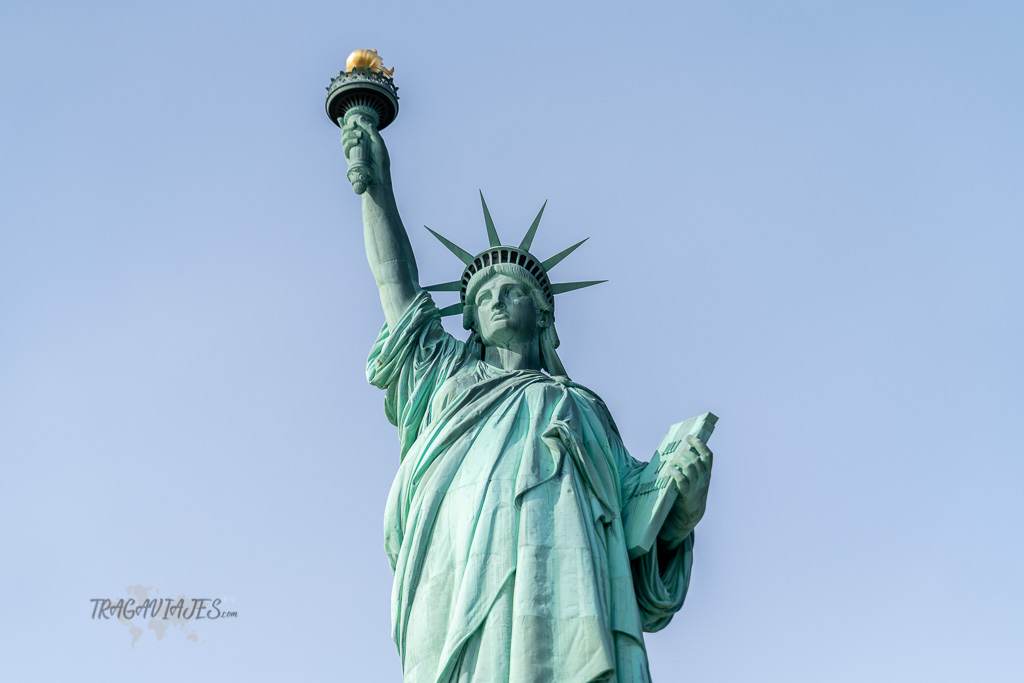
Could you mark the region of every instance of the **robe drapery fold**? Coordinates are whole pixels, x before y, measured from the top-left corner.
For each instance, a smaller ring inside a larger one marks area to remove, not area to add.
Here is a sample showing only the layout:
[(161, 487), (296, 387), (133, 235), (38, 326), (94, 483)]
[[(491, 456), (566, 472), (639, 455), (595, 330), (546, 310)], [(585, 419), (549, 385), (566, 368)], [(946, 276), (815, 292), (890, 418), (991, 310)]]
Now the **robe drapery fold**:
[(413, 683), (512, 681), (518, 683), (612, 681), (650, 681), (642, 632), (662, 629), (683, 605), (692, 565), (692, 532), (676, 550), (659, 557), (656, 550), (630, 561), (626, 550), (621, 512), (635, 489), (644, 464), (628, 455), (604, 402), (583, 386), (536, 371), (506, 371), (470, 357), (464, 344), (443, 330), (435, 304), (424, 291), (413, 302), (393, 328), (384, 325), (366, 364), (368, 381), (386, 391), (385, 413), (399, 431), (401, 462), (385, 508), (385, 548), (395, 576), (392, 595), (393, 636), (402, 661), (404, 680)]

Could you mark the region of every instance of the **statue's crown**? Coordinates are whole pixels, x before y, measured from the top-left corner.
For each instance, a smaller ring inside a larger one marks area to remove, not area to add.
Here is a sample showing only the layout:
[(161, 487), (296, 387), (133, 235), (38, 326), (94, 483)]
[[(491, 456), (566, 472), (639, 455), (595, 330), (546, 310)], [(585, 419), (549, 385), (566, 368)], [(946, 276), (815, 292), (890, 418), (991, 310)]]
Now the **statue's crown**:
[(490, 266), (504, 263), (521, 267), (530, 274), (553, 307), (555, 295), (599, 284), (607, 280), (560, 283), (551, 283), (548, 275), (549, 271), (590, 238), (586, 238), (544, 261), (529, 253), (546, 205), (546, 201), (519, 245), (515, 247), (501, 244), (486, 203), (481, 191), (480, 195), (489, 243), (489, 248), (475, 256), (426, 226), (433, 235), (465, 264), (461, 279), (424, 287), (427, 291), (459, 291), (460, 302), (441, 309), (441, 316), (461, 314), (466, 304), (467, 292), (470, 282), (477, 273)]

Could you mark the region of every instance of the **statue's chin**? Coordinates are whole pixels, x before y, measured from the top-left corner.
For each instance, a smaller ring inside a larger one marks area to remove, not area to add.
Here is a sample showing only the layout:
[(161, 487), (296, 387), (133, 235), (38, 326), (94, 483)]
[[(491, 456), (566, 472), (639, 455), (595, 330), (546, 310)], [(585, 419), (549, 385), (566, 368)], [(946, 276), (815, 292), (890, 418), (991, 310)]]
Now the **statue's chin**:
[(486, 336), (482, 335), (482, 343), (485, 348), (508, 348), (531, 343), (538, 344), (538, 336), (534, 334), (521, 333), (512, 326), (510, 321), (497, 321), (506, 324), (500, 325), (496, 325), (490, 330)]

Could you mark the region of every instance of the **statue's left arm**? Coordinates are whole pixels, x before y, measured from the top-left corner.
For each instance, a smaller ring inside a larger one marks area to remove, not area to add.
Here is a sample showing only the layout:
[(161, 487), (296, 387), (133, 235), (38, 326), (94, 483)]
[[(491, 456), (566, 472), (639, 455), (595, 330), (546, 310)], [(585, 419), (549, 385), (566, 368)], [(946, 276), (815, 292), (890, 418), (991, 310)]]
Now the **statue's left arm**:
[[(628, 556), (624, 515), (620, 514), (618, 528), (625, 571), (632, 576), (633, 597), (636, 601), (643, 631), (653, 632), (664, 628), (683, 605), (688, 588), (693, 556), (693, 528), (703, 513), (710, 469), (710, 451), (701, 466), (691, 472), (687, 463), (669, 457), (662, 461), (677, 473), (672, 475), (673, 486), (686, 486), (686, 494), (677, 497), (676, 507), (661, 530), (662, 534), (654, 547), (631, 560)], [(588, 467), (598, 468), (604, 460), (598, 453), (610, 455), (607, 462), (618, 478), (617, 503), (623, 511), (637, 493), (644, 468), (648, 465), (630, 456), (604, 402), (589, 390), (574, 384), (584, 401), (593, 410), (582, 410), (579, 425), (587, 451), (592, 454)], [(593, 485), (605, 479), (595, 470), (589, 478)], [(599, 497), (611, 504), (616, 496), (600, 496), (607, 490), (598, 486)], [(704, 475), (698, 477), (698, 468)]]
[[(682, 607), (688, 590), (693, 558), (694, 528), (704, 512), (710, 473), (711, 455), (702, 442), (690, 445), (700, 449), (697, 454), (690, 453), (689, 457), (668, 455), (661, 461), (678, 493), (674, 506), (659, 532), (654, 546), (629, 561), (634, 593), (644, 632), (655, 632), (665, 627)], [(644, 469), (650, 464), (638, 461), (628, 454), (609, 416), (613, 434), (610, 440), (620, 477), (621, 498), (623, 510), (637, 493)]]
[(670, 476), (678, 494), (673, 507), (660, 530), (654, 547), (632, 560), (632, 571), (636, 598), (645, 631), (654, 632), (666, 627), (676, 612), (682, 607), (688, 589), (693, 559), (694, 528), (704, 515), (713, 455), (704, 442), (689, 436), (688, 441), (696, 453), (688, 449), (680, 449), (662, 459), (662, 472)]

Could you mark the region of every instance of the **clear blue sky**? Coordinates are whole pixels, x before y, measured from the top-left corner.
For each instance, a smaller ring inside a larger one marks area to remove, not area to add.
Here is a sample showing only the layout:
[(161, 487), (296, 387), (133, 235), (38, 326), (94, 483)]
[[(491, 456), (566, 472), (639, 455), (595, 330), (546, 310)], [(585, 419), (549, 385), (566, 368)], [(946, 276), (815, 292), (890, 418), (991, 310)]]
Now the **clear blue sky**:
[[(10, 3), (0, 24), (0, 662), (8, 681), (399, 681), (400, 670), (389, 630), (390, 571), (382, 548), (382, 511), (398, 458), (397, 438), (364, 374), (365, 357), (383, 319), (362, 248), (359, 202), (347, 183), (338, 130), (323, 115), (324, 88), (353, 48), (378, 48), (400, 84), (401, 114), (387, 132), (399, 202), (426, 282), (457, 278), (461, 266), (420, 227), (425, 223), (472, 250), (486, 244), (476, 191), (483, 189), (500, 233), (517, 240), (546, 198), (550, 200), (534, 249), (544, 257), (589, 235), (592, 239), (558, 269), (561, 279), (610, 279), (610, 283), (559, 298), (560, 353), (571, 375), (605, 397), (634, 456), (647, 458), (670, 423), (709, 409), (720, 415), (709, 513), (698, 529), (691, 595), (670, 627), (647, 640), (656, 681), (1018, 681), (1024, 679), (1024, 553), (1021, 549), (1024, 238), (1024, 7), (1015, 2), (468, 3)], [(174, 628), (161, 640), (146, 631), (134, 648), (125, 626), (90, 619), (91, 598), (122, 596), (131, 585), (154, 586), (161, 594), (233, 598), (238, 618), (195, 625), (196, 643)]]

